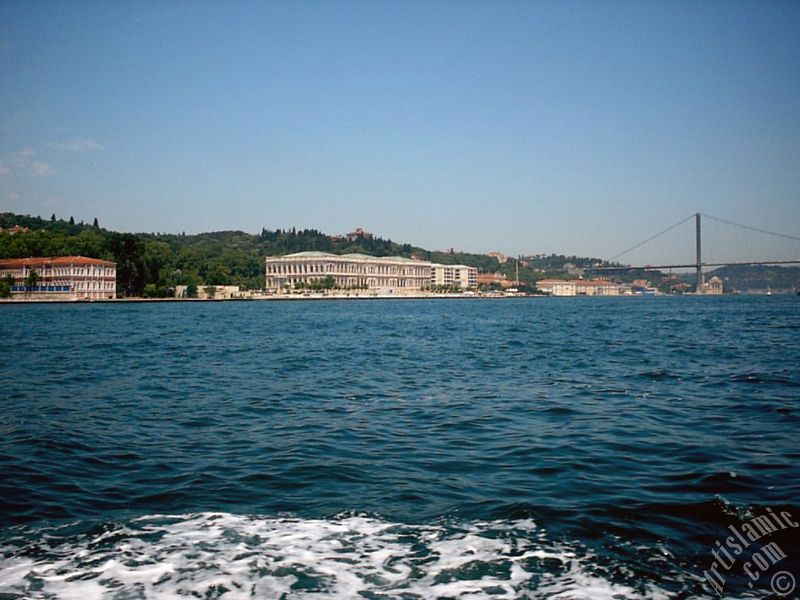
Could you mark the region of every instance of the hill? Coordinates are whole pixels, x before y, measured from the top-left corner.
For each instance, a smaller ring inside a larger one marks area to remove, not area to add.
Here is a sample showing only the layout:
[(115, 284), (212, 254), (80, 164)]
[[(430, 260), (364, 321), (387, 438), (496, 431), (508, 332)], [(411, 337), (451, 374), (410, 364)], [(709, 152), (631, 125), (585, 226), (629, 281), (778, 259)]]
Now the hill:
[(776, 293), (791, 292), (800, 289), (800, 267), (760, 265), (742, 266), (724, 266), (708, 274), (717, 276), (722, 279), (727, 289), (746, 292), (751, 291), (764, 291), (768, 289)]

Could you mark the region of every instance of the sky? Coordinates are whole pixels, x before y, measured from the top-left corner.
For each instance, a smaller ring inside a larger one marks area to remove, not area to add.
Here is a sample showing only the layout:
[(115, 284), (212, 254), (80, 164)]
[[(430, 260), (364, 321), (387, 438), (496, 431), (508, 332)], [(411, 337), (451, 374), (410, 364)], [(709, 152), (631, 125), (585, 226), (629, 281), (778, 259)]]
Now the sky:
[[(561, 253), (608, 258), (697, 212), (796, 236), (800, 229), (800, 2), (724, 1), (430, 1), (128, 2), (0, 0), (0, 210), (82, 220), (120, 231), (192, 233), (231, 229), (315, 228), (334, 235), (361, 227), (385, 238), (429, 248), (516, 254)], [(693, 251), (691, 221), (677, 238), (666, 237), (623, 258), (653, 261), (678, 259)]]

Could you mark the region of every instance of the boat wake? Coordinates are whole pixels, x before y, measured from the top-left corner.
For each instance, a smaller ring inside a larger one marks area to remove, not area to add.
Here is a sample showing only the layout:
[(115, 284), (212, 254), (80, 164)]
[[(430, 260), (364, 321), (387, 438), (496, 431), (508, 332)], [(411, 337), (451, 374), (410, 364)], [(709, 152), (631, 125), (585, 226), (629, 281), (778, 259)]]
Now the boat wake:
[(328, 519), (267, 518), (218, 513), (204, 513), (178, 516), (146, 516), (123, 523), (86, 526), (77, 524), (36, 529), (16, 528), (0, 545), (0, 595), (4, 598), (149, 598), (153, 597), (252, 598), (538, 598), (571, 599), (669, 598), (671, 594), (651, 584), (644, 586), (610, 581), (595, 570), (592, 555), (549, 543), (544, 533), (530, 520), (414, 525), (395, 523), (364, 515), (344, 515)]

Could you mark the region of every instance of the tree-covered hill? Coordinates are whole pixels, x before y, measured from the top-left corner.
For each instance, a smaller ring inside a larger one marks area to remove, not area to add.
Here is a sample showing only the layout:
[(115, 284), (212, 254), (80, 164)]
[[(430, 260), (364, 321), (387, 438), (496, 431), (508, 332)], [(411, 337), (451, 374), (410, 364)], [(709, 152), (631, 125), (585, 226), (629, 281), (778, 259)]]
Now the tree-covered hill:
[(794, 266), (760, 265), (745, 266), (736, 265), (719, 268), (706, 276), (716, 275), (721, 278), (725, 285), (726, 289), (742, 291), (771, 290), (775, 293), (797, 291), (800, 287), (800, 267)]

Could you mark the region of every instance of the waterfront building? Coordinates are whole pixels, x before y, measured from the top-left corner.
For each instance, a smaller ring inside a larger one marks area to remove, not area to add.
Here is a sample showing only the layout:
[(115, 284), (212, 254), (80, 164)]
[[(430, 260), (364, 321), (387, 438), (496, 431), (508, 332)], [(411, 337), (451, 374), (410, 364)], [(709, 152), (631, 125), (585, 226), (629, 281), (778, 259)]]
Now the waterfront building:
[(9, 278), (13, 281), (11, 287), (11, 300), (61, 300), (112, 299), (116, 298), (116, 263), (109, 261), (79, 256), (65, 256), (63, 257), (43, 257), (0, 260), (0, 279)]
[(549, 295), (558, 296), (573, 296), (577, 295), (576, 281), (572, 280), (548, 279), (544, 279), (536, 282), (536, 287), (542, 292)]
[(463, 265), (446, 265), (434, 263), (431, 266), (431, 278), (430, 282), (432, 286), (436, 286), (457, 287), (463, 290), (476, 288), (478, 284), (477, 268)]
[(310, 251), (281, 256), (266, 257), (266, 290), (274, 292), (285, 291), (292, 288), (298, 289), (315, 285), (322, 285), (329, 282), (342, 289), (359, 289), (385, 293), (396, 293), (417, 292), (429, 289), (431, 280), (431, 263), (403, 257), (377, 257), (360, 254), (337, 255), (324, 252)]
[(703, 285), (702, 293), (708, 295), (723, 295), (723, 283), (722, 279), (717, 276), (713, 276), (708, 280)]
[(599, 279), (587, 280), (582, 279), (574, 280), (544, 279), (537, 282), (537, 288), (544, 293), (555, 296), (618, 296), (627, 293), (627, 288), (620, 284), (611, 281)]

